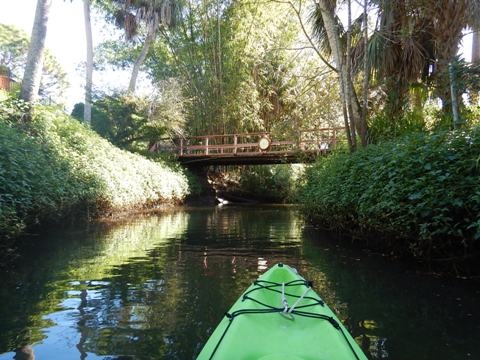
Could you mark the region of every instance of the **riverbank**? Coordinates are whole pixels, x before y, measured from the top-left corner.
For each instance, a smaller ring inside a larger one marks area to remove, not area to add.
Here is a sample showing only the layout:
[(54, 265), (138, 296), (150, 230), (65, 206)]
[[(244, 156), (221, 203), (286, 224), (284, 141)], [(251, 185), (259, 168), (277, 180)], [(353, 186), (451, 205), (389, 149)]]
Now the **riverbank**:
[(64, 114), (62, 110), (54, 107), (35, 106), (30, 122), (25, 120), (25, 103), (15, 99), (6, 98), (1, 100), (0, 123), (0, 223), (0, 238), (5, 239), (0, 246), (8, 246), (8, 242), (33, 227), (47, 223), (63, 221), (67, 218), (93, 218), (106, 215), (112, 212), (152, 207), (162, 204), (180, 203), (190, 192), (189, 182), (185, 173), (180, 167), (161, 160), (151, 160), (139, 155), (119, 149), (76, 120)]
[(306, 172), (299, 194), (299, 201), (303, 204), (305, 213), (312, 221), (329, 230), (350, 234), (367, 241), (370, 247), (418, 259), (455, 264), (467, 262), (474, 263), (480, 252), (480, 187), (479, 176), (480, 130), (476, 128), (469, 130), (428, 134), (413, 134), (397, 140), (370, 146), (353, 154), (335, 154), (318, 162)]

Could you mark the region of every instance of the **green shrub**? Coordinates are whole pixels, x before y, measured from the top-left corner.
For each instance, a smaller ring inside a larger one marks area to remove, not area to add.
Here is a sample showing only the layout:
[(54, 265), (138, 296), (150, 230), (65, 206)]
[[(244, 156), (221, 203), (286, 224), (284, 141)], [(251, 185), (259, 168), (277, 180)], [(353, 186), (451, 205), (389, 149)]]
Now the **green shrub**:
[(45, 219), (57, 219), (81, 203), (87, 207), (89, 201), (95, 202), (102, 190), (101, 184), (94, 178), (89, 176), (83, 171), (76, 171), (69, 162), (56, 156), (54, 149), (47, 143), (40, 143), (30, 135), (9, 126), (5, 122), (0, 122), (0, 235), (16, 236), (23, 231), (27, 225), (34, 225)]
[(480, 237), (480, 191), (479, 172), (480, 150), (480, 129), (475, 128), (470, 130), (429, 134), (413, 134), (397, 140), (370, 146), (353, 154), (338, 154), (322, 160), (307, 170), (299, 196), (307, 214), (326, 227), (343, 231), (366, 234), (373, 238), (381, 239), (388, 249), (407, 250), (416, 257), (439, 257), (463, 254), (477, 248)]
[(50, 107), (35, 107), (31, 123), (26, 124), (19, 121), (23, 114), (23, 105), (19, 100), (5, 99), (0, 104), (1, 109), (0, 120), (0, 236), (15, 236), (28, 226), (47, 220), (55, 220), (65, 216), (69, 211), (94, 212), (105, 211), (110, 209), (149, 205), (165, 202), (178, 201), (184, 198), (189, 191), (187, 178), (180, 168), (170, 166), (162, 160), (152, 161), (140, 155), (131, 153), (117, 148), (79, 122), (64, 114), (61, 110)]

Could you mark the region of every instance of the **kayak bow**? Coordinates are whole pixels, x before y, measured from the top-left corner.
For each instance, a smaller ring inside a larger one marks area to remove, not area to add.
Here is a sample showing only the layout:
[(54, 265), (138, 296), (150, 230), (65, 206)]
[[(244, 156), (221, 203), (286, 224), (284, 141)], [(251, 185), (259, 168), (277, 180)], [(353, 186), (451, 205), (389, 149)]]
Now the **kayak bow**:
[(300, 276), (294, 268), (278, 263), (258, 278), (235, 303), (216, 328), (196, 360), (217, 359), (229, 359), (290, 360), (368, 360), (355, 341), (335, 315), (314, 291), (311, 283)]

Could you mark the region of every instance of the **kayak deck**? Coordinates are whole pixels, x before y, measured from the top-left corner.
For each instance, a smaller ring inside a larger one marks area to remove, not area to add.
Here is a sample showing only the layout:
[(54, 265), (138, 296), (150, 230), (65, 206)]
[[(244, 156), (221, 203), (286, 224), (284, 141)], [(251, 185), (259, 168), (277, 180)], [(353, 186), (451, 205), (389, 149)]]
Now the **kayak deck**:
[(258, 278), (235, 303), (212, 334), (197, 359), (226, 359), (296, 360), (363, 360), (367, 359), (354, 340), (329, 308), (313, 290), (310, 283), (297, 274), (296, 270), (286, 265), (280, 264), (274, 266)]

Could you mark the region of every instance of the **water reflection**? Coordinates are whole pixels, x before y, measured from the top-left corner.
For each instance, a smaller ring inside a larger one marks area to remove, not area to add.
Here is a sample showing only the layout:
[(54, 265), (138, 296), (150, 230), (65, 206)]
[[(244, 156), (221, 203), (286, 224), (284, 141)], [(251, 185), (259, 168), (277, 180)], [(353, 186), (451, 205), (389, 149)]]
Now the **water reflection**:
[(19, 360), (33, 360), (35, 359), (35, 355), (33, 349), (30, 345), (27, 345), (20, 348), (15, 351), (15, 355), (14, 359)]
[(475, 284), (468, 283), (464, 286), (407, 272), (400, 266), (355, 250), (340, 248), (326, 236), (306, 227), (295, 209), (278, 207), (252, 208), (223, 207), (188, 210), (134, 220), (111, 228), (95, 227), (87, 231), (63, 232), (38, 240), (39, 245), (30, 254), (26, 254), (16, 270), (3, 275), (0, 291), (0, 354), (0, 359), (83, 359), (87, 358), (130, 359), (137, 358), (193, 359), (225, 312), (248, 284), (269, 267), (278, 262), (285, 262), (294, 266), (307, 278), (313, 281), (316, 290), (337, 313), (372, 359), (462, 359), (479, 357), (476, 343), (480, 333), (474, 310), (480, 297)]
[(268, 269), (268, 261), (261, 257), (259, 257), (257, 263), (257, 270), (258, 272), (262, 272)]

